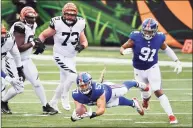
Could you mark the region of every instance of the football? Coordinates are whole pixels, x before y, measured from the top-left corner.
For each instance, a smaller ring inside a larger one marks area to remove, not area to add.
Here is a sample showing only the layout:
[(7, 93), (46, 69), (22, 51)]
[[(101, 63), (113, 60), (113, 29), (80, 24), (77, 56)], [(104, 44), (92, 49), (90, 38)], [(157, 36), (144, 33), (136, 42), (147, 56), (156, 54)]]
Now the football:
[(86, 112), (87, 112), (87, 108), (83, 105), (82, 105), (76, 109), (76, 111), (77, 115), (81, 116), (82, 115)]

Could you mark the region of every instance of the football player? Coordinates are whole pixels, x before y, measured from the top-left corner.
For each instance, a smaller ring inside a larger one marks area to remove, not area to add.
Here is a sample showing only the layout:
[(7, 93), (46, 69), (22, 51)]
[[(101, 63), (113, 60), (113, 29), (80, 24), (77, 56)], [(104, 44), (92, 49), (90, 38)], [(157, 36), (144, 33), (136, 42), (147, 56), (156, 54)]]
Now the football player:
[[(12, 98), (18, 94), (23, 92), (23, 82), (19, 80), (19, 78), (24, 81), (25, 80), (25, 76), (23, 72), (23, 68), (19, 51), (16, 44), (15, 44), (13, 36), (9, 34), (6, 30), (6, 29), (3, 24), (1, 27), (1, 59), (2, 63), (1, 76), (3, 78), (13, 86), (14, 87), (9, 88), (7, 92), (5, 92), (5, 86), (6, 88), (5, 80), (4, 82), (2, 78), (2, 83), (1, 90), (2, 94), (1, 107), (2, 112), (8, 114), (12, 114), (12, 113), (8, 105), (8, 101)], [(10, 53), (12, 55), (16, 65), (17, 69), (15, 69), (15, 71), (17, 75), (13, 76), (15, 75), (11, 74), (11, 71), (7, 70), (7, 73), (10, 75), (7, 75), (3, 72), (5, 72), (5, 56), (8, 54), (6, 53)]]
[[(182, 68), (181, 63), (178, 58), (174, 52), (165, 42), (165, 36), (162, 32), (158, 32), (158, 24), (156, 20), (151, 18), (148, 18), (143, 21), (142, 26), (142, 30), (140, 31), (134, 31), (130, 33), (129, 40), (121, 46), (120, 51), (121, 54), (123, 55), (126, 48), (132, 48), (133, 54), (133, 59), (134, 75), (136, 80), (143, 82), (147, 84), (150, 84), (152, 90), (156, 96), (159, 100), (161, 105), (167, 114), (169, 118), (170, 124), (174, 124), (178, 122), (172, 111), (172, 110), (171, 106), (167, 97), (164, 93), (162, 89), (161, 82), (161, 76), (160, 69), (158, 63), (158, 50), (161, 49), (175, 62), (176, 62), (176, 66), (174, 71), (177, 71), (177, 74), (181, 72)], [(142, 92), (143, 103), (143, 107), (147, 109), (149, 106), (149, 102), (148, 104), (151, 95), (151, 91), (146, 92)]]
[[(72, 83), (76, 81), (77, 74), (76, 73), (76, 66), (75, 59), (76, 55), (88, 46), (87, 38), (86, 37), (84, 33), (85, 25), (85, 19), (82, 18), (77, 16), (78, 12), (78, 10), (75, 4), (73, 3), (66, 3), (62, 9), (62, 16), (57, 16), (51, 19), (49, 27), (40, 34), (38, 39), (36, 39), (36, 42), (40, 43), (44, 42), (47, 37), (53, 36), (54, 39), (53, 54), (55, 61), (56, 64), (60, 70), (60, 83), (56, 89), (55, 93), (51, 101), (50, 100), (50, 105), (54, 107), (57, 110), (59, 110), (57, 104), (62, 95), (63, 92), (63, 96), (65, 100), (66, 99), (70, 88), (72, 84)], [(69, 108), (70, 105), (69, 102), (65, 105)]]
[(86, 117), (93, 118), (104, 114), (105, 110), (105, 108), (108, 108), (118, 106), (129, 106), (135, 109), (140, 115), (144, 115), (144, 111), (143, 108), (138, 101), (136, 97), (131, 100), (124, 97), (124, 96), (128, 91), (130, 88), (135, 87), (140, 89), (143, 91), (147, 91), (149, 90), (149, 86), (145, 84), (137, 82), (138, 81), (126, 81), (119, 85), (120, 84), (115, 84), (111, 82), (95, 83), (97, 82), (92, 81), (92, 78), (90, 74), (86, 72), (81, 72), (83, 73), (79, 73), (79, 74), (76, 81), (77, 82), (77, 86), (78, 88), (76, 90), (72, 91), (72, 96), (74, 100), (75, 106), (76, 109), (80, 107), (83, 104), (91, 106), (96, 104), (97, 108), (96, 112), (92, 112), (92, 110), (91, 109), (84, 114), (82, 115), (78, 115), (75, 109), (71, 117), (71, 120), (74, 121), (82, 119)]
[(57, 113), (57, 110), (53, 109), (47, 102), (46, 96), (45, 93), (44, 88), (41, 83), (39, 77), (37, 69), (35, 65), (30, 57), (30, 55), (32, 51), (34, 46), (36, 46), (37, 47), (36, 52), (38, 49), (42, 53), (45, 47), (44, 44), (38, 44), (33, 41), (33, 39), (37, 25), (35, 21), (36, 21), (37, 14), (35, 10), (31, 7), (27, 6), (23, 8), (20, 13), (20, 21), (14, 23), (11, 28), (10, 31), (15, 38), (15, 41), (20, 52), (21, 58), (23, 65), (24, 69), (24, 73), (26, 77), (26, 79), (30, 81), (31, 85), (32, 84), (36, 94), (40, 100), (43, 107), (43, 113), (52, 115)]

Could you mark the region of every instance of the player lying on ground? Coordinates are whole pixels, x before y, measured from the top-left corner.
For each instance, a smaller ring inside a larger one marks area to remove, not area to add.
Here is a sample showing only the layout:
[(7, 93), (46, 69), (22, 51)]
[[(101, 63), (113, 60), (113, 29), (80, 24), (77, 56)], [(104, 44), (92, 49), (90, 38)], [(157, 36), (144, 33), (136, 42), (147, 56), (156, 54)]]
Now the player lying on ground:
[[(93, 118), (104, 114), (105, 110), (105, 108), (108, 108), (118, 106), (130, 106), (135, 109), (137, 110), (137, 111), (140, 115), (144, 115), (144, 111), (142, 107), (136, 98), (134, 98), (131, 100), (124, 97), (122, 96), (127, 93), (130, 88), (135, 87), (139, 88), (144, 91), (148, 91), (149, 87), (145, 84), (134, 81), (126, 81), (119, 85), (120, 84), (115, 84), (110, 82), (98, 83), (92, 81), (92, 79), (91, 75), (85, 72), (83, 72), (78, 75), (77, 80), (77, 86), (78, 88), (72, 92), (72, 97), (73, 97), (76, 109), (73, 113), (70, 120), (74, 121), (82, 119), (86, 117)], [(89, 111), (86, 111), (86, 108), (83, 108), (83, 104), (88, 105), (97, 105), (97, 109), (96, 112), (92, 112), (91, 107)]]

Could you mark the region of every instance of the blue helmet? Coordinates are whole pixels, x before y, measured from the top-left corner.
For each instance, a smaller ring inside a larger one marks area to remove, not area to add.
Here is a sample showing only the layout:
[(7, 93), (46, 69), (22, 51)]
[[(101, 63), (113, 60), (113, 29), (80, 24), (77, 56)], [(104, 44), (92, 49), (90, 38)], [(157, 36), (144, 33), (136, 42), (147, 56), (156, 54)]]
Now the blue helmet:
[(157, 21), (151, 18), (148, 18), (144, 20), (142, 24), (142, 28), (141, 33), (142, 31), (143, 37), (147, 40), (148, 40), (152, 39), (155, 35), (158, 29), (158, 25)]
[(77, 77), (77, 80), (76, 80), (79, 91), (84, 94), (88, 94), (91, 90), (92, 88), (91, 84), (92, 82), (92, 78), (90, 74), (86, 72), (81, 72), (83, 73), (79, 73)]

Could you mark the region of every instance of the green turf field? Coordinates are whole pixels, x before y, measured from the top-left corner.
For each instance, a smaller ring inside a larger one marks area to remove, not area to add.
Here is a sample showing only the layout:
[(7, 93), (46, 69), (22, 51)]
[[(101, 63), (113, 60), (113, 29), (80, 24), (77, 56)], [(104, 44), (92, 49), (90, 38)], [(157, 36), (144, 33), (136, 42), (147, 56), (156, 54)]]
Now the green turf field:
[[(178, 124), (174, 125), (170, 125), (168, 122), (168, 118), (160, 104), (153, 94), (150, 104), (150, 110), (145, 112), (145, 116), (140, 116), (133, 108), (129, 107), (116, 107), (107, 109), (104, 115), (90, 120), (91, 119), (86, 118), (82, 120), (75, 122), (71, 122), (70, 117), (73, 111), (74, 107), (73, 103), (71, 102), (72, 107), (71, 111), (65, 111), (62, 107), (61, 102), (59, 102), (59, 108), (62, 112), (62, 114), (53, 115), (53, 116), (46, 115), (42, 115), (42, 107), (39, 100), (36, 95), (31, 85), (26, 81), (25, 90), (23, 94), (18, 95), (13, 99), (9, 103), (13, 113), (12, 115), (2, 115), (2, 127), (191, 127), (192, 125), (192, 68), (183, 68), (183, 72), (177, 76), (173, 71), (173, 67), (166, 66), (164, 67), (160, 67), (162, 72), (163, 84), (163, 88), (165, 93), (168, 97), (172, 106), (174, 112), (179, 122)], [(40, 77), (45, 89), (48, 101), (51, 100), (52, 96), (54, 95), (54, 91), (59, 81), (59, 71), (53, 61), (34, 60), (35, 65), (36, 64), (39, 71)], [(125, 80), (133, 79), (133, 70), (131, 65), (111, 64), (106, 64), (107, 71), (105, 75), (105, 80), (114, 81), (112, 82), (120, 83)], [(127, 56), (121, 56), (118, 51), (107, 51), (89, 50), (85, 50), (77, 56), (82, 57), (97, 57), (120, 58), (124, 59), (127, 58), (132, 58)], [(77, 71), (86, 71), (91, 73), (94, 80), (98, 80), (100, 73), (104, 66), (104, 64), (96, 63), (77, 63)], [(140, 99), (140, 94), (138, 89), (133, 88), (127, 93), (126, 97), (129, 98), (136, 97)], [(192, 62), (192, 55), (186, 54), (177, 53), (181, 61)], [(167, 61), (171, 60), (164, 53), (160, 53), (160, 57), (159, 60), (163, 60)], [(52, 54), (51, 50), (47, 50), (44, 54), (48, 55)], [(96, 107), (93, 107), (92, 110), (95, 111)], [(75, 88), (74, 84), (71, 89)]]

